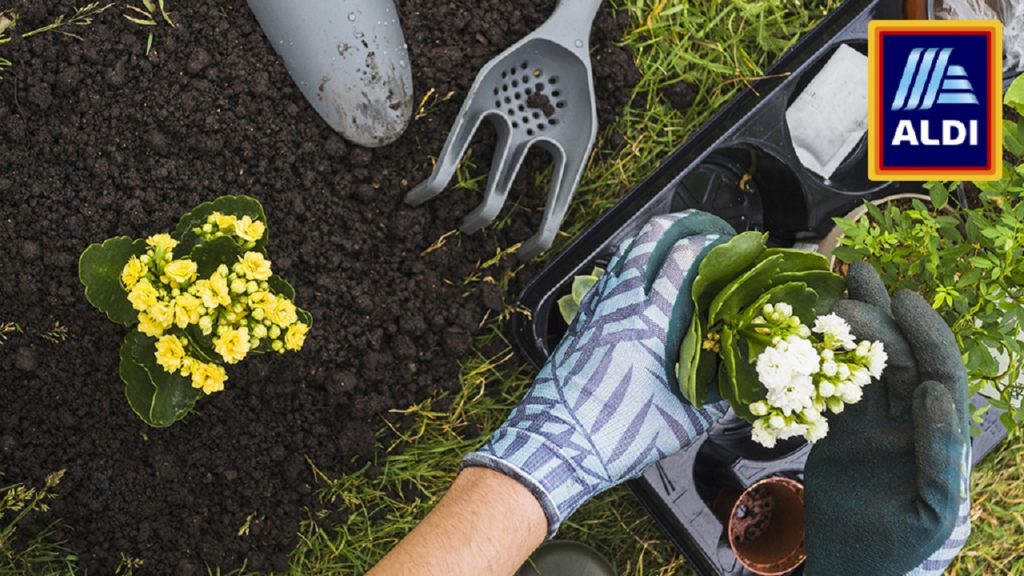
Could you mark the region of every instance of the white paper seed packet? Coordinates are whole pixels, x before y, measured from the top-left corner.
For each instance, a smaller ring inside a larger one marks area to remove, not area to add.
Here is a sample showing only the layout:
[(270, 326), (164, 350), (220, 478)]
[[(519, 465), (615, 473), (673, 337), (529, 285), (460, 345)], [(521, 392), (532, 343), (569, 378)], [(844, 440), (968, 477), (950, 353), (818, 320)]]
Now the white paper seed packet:
[(830, 178), (836, 169), (854, 148), (866, 132), (868, 119), (868, 61), (866, 56), (845, 44), (840, 46), (818, 73), (809, 83), (786, 111), (786, 120), (796, 153), (805, 167), (826, 179)]

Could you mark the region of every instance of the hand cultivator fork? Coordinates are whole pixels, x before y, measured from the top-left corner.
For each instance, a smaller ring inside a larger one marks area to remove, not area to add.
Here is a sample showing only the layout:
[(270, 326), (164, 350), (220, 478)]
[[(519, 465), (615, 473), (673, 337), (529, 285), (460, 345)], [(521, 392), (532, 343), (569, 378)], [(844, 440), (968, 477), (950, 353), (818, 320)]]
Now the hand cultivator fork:
[(483, 119), (490, 119), (497, 129), (498, 141), (483, 201), (462, 222), (461, 231), (473, 234), (494, 220), (504, 204), (520, 166), (528, 151), (535, 145), (549, 152), (554, 159), (554, 169), (540, 230), (525, 242), (518, 252), (521, 259), (532, 258), (552, 245), (586, 165), (597, 131), (596, 107), (589, 50), (589, 34), (601, 0), (562, 0), (550, 18), (536, 30), (496, 57), (482, 68), (468, 94), (431, 175), (409, 192), (405, 199), (408, 204), (418, 205), (442, 192), (448, 185), (475, 132)]

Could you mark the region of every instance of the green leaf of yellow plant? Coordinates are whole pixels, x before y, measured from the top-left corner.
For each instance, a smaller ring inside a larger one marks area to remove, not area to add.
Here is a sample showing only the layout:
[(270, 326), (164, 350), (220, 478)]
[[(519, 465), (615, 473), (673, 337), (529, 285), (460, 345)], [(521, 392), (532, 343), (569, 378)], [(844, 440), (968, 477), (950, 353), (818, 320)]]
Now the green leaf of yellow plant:
[(191, 251), (189, 258), (197, 263), (197, 273), (199, 278), (208, 278), (223, 264), (231, 268), (246, 251), (230, 237), (222, 236), (209, 241), (198, 244)]
[(131, 257), (143, 254), (146, 249), (144, 241), (121, 236), (108, 239), (102, 243), (90, 245), (82, 254), (79, 260), (79, 278), (84, 287), (86, 298), (93, 306), (102, 312), (112, 321), (125, 326), (133, 326), (137, 321), (137, 312), (132, 308), (120, 279), (123, 268)]
[(177, 374), (168, 373), (155, 362), (155, 341), (133, 329), (125, 338), (120, 351), (120, 375), (125, 384), (125, 394), (133, 411), (147, 424), (156, 428), (164, 428), (185, 417), (192, 409), (201, 392), (191, 386), (190, 380)]
[[(243, 195), (223, 196), (211, 201), (203, 203), (181, 217), (172, 236), (179, 241), (181, 253), (189, 253), (202, 240), (194, 229), (201, 228), (206, 222), (208, 217), (215, 212), (239, 217), (248, 216), (255, 221), (259, 221), (267, 226), (267, 219), (263, 208), (259, 201), (254, 198)], [(265, 253), (269, 235), (269, 225), (263, 235), (255, 244), (253, 250)]]

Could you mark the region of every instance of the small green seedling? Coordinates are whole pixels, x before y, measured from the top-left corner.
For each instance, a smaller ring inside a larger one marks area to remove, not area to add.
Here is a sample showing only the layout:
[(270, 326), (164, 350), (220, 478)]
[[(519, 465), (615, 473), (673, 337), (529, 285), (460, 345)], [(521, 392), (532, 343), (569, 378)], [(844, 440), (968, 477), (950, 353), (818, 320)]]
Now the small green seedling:
[(558, 306), (560, 314), (567, 324), (571, 324), (578, 314), (580, 303), (586, 295), (596, 284), (600, 277), (604, 274), (605, 270), (599, 267), (595, 267), (590, 274), (576, 276), (572, 283), (571, 292), (558, 300)]

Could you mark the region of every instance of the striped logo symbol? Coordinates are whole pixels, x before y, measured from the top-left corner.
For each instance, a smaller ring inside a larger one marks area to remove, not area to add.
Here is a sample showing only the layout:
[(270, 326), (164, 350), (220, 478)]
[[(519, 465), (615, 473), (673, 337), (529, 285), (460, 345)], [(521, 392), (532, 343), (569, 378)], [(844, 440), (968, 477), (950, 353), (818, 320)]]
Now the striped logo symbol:
[(949, 60), (954, 48), (914, 48), (909, 55), (891, 109), (897, 111), (929, 110), (936, 104), (975, 105), (979, 104), (965, 70), (962, 66), (949, 64)]

